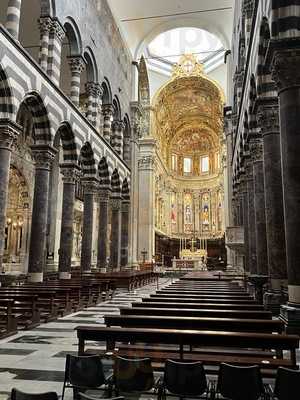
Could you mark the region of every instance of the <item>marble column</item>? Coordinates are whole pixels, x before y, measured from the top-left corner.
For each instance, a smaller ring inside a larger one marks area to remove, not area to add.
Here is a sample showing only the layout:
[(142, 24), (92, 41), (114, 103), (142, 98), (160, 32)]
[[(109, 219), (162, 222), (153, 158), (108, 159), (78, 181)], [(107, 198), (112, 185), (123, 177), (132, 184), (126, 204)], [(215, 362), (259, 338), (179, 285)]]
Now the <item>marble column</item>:
[(120, 261), (121, 239), (121, 208), (122, 202), (121, 197), (111, 197), (111, 229), (110, 260), (109, 265), (111, 270), (120, 270)]
[(288, 306), (281, 307), (281, 315), (286, 323), (287, 332), (300, 332), (300, 253), (299, 249), (300, 227), (300, 142), (299, 128), (300, 114), (300, 41), (298, 37), (297, 40), (291, 40), (274, 41), (271, 48), (272, 54), (272, 66), (273, 78), (277, 85), (279, 97), (280, 113), (280, 122), (282, 173), (284, 207), (287, 263), (288, 285), (288, 293), (289, 299)]
[(104, 104), (102, 105), (103, 123), (103, 136), (105, 140), (106, 140), (109, 144), (111, 139), (112, 133), (112, 123), (113, 109), (113, 105), (111, 104)]
[(264, 176), (265, 198), (266, 226), (268, 257), (268, 268), (271, 281), (271, 289), (279, 291), (282, 285), (287, 285), (286, 253), (283, 202), (281, 162), (280, 145), (279, 114), (278, 103), (276, 99), (276, 104), (272, 103), (268, 103), (260, 105), (258, 111), (259, 122), (263, 138), (263, 154)]
[(264, 185), (263, 164), (263, 147), (262, 138), (258, 138), (250, 142), (250, 151), (253, 164), (253, 172), (254, 194), (254, 206), (255, 218), (253, 222), (255, 226), (256, 242), (256, 253), (257, 273), (260, 275), (268, 275), (267, 241), (266, 230), (265, 203)]
[(20, 132), (21, 128), (16, 124), (8, 120), (1, 120), (0, 123), (0, 189), (0, 255), (0, 272), (2, 272), (3, 255), (4, 251), (5, 236), (6, 214), (7, 201), (9, 181), (9, 176), (11, 153), (12, 147), (15, 140)]
[(61, 65), (61, 54), (62, 42), (65, 35), (65, 31), (63, 27), (58, 20), (59, 19), (54, 19), (51, 26), (49, 36), (48, 58), (47, 63), (47, 73), (50, 78), (55, 84), (59, 86), (60, 81)]
[(41, 67), (45, 72), (47, 71), (48, 63), (49, 43), (49, 39), (50, 31), (52, 23), (52, 19), (49, 17), (42, 17), (39, 19), (40, 39), (39, 61), (39, 64)]
[(6, 18), (6, 28), (11, 35), (18, 41), (19, 33), (20, 17), (22, 0), (9, 0), (8, 3)]
[(84, 202), (83, 223), (82, 239), (81, 256), (81, 266), (82, 272), (91, 272), (92, 252), (93, 226), (94, 214), (94, 198), (98, 188), (98, 182), (93, 178), (83, 178), (82, 182), (84, 189)]
[(59, 279), (71, 279), (71, 263), (73, 248), (73, 240), (74, 218), (75, 190), (76, 180), (78, 179), (79, 171), (77, 165), (61, 164), (60, 166), (63, 177), (63, 194), (62, 207), (61, 230), (60, 240), (59, 257)]
[(249, 273), (250, 271), (250, 262), (249, 257), (250, 253), (249, 246), (249, 233), (248, 212), (248, 201), (247, 188), (247, 184), (245, 180), (244, 180), (240, 183), (239, 188), (239, 190), (241, 194), (243, 203), (242, 207), (243, 211), (243, 216), (244, 238), (244, 260), (245, 258), (244, 266), (245, 272)]
[(128, 242), (129, 236), (129, 218), (130, 202), (127, 198), (122, 200), (121, 211), (121, 258), (120, 262), (121, 268), (127, 267), (128, 263), (128, 246), (129, 240)]
[(46, 261), (46, 242), (47, 224), (48, 206), (49, 186), (50, 168), (56, 152), (54, 148), (44, 145), (34, 145), (32, 148), (32, 152), (35, 162), (35, 175), (34, 192), (31, 229), (31, 236), (29, 252), (28, 278), (30, 282), (43, 282), (43, 273)]
[(254, 197), (254, 191), (253, 170), (253, 166), (251, 161), (247, 159), (246, 174), (247, 197), (248, 209), (248, 235), (249, 251), (248, 255), (249, 263), (249, 271), (251, 275), (257, 273), (256, 252), (256, 241), (255, 220)]
[(97, 245), (98, 243), (97, 256), (97, 268), (102, 272), (106, 272), (107, 266), (107, 260), (108, 254), (107, 250), (108, 236), (108, 230), (109, 210), (109, 206), (110, 190), (106, 189), (100, 189), (99, 196), (99, 212), (98, 235), (98, 240)]
[(70, 93), (70, 99), (77, 108), (79, 106), (80, 92), (80, 86), (81, 74), (85, 67), (85, 62), (82, 56), (72, 56), (68, 58), (68, 60), (71, 74)]
[(88, 97), (87, 102), (87, 109), (86, 116), (93, 126), (96, 126), (98, 115), (99, 103), (101, 98), (103, 94), (103, 90), (99, 83), (93, 82), (88, 82), (85, 86), (87, 97)]

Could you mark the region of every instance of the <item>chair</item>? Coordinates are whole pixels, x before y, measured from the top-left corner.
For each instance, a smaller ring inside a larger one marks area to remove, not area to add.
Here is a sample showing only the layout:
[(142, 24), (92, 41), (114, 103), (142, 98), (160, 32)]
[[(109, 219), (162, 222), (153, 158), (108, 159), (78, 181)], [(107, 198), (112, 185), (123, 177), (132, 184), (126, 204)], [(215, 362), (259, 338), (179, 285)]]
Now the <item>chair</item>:
[(116, 395), (119, 395), (119, 393), (143, 393), (155, 388), (155, 383), (153, 371), (150, 358), (134, 359), (129, 359), (118, 356), (115, 360), (114, 369), (114, 376), (113, 378), (115, 387)]
[(79, 391), (83, 392), (89, 389), (100, 389), (101, 386), (104, 385), (108, 386), (108, 391), (109, 397), (111, 394), (111, 388), (110, 384), (111, 380), (111, 376), (106, 377), (103, 370), (103, 366), (101, 360), (99, 356), (75, 356), (67, 354), (66, 358), (65, 371), (65, 375), (62, 394), (62, 400), (64, 399), (65, 389), (68, 388), (73, 388), (74, 396), (75, 399), (79, 399), (78, 398)]
[(274, 392), (271, 398), (276, 398), (279, 400), (293, 400), (299, 397), (300, 389), (300, 370), (294, 370), (282, 367), (278, 367), (275, 383)]
[(167, 360), (165, 366), (164, 375), (163, 380), (159, 388), (159, 397), (166, 399), (166, 391), (170, 392), (170, 393), (179, 397), (195, 397), (203, 395), (206, 391), (206, 398), (208, 398), (208, 387), (205, 372), (201, 362), (179, 362), (171, 360)]
[(265, 392), (261, 375), (260, 370), (258, 366), (235, 366), (224, 363), (223, 362), (220, 366), (217, 385), (217, 393), (219, 393), (224, 397), (231, 400), (256, 400), (265, 395)]
[(15, 388), (13, 388), (11, 392), (11, 400), (58, 400), (58, 396), (55, 392), (37, 393), (25, 393)]
[(90, 396), (80, 392), (79, 395), (80, 399), (83, 400), (124, 400), (124, 397), (122, 396), (120, 396), (112, 398), (109, 399), (109, 398), (98, 397)]

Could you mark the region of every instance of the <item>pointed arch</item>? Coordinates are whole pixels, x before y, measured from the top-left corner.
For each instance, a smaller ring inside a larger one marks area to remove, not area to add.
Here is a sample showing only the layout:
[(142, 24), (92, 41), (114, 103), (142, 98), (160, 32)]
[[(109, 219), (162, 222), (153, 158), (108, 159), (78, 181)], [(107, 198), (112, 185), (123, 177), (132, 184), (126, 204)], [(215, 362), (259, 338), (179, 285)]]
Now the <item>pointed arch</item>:
[(120, 196), (121, 194), (121, 187), (119, 174), (117, 169), (115, 169), (112, 174), (111, 181), (111, 185), (112, 195), (116, 197)]
[(75, 135), (68, 121), (63, 121), (60, 125), (57, 131), (56, 136), (60, 139), (62, 143), (63, 153), (63, 158), (65, 163), (73, 163), (77, 164), (78, 162), (78, 151), (75, 139)]
[(106, 158), (104, 157), (103, 156), (99, 163), (98, 168), (99, 175), (100, 181), (100, 186), (103, 188), (108, 188), (110, 185), (110, 181), (109, 170)]
[(121, 119), (121, 114), (122, 116), (120, 102), (118, 98), (119, 97), (115, 95), (113, 101), (114, 113), (113, 117), (115, 121), (120, 121)]
[(142, 54), (139, 65), (138, 88), (138, 100), (144, 103), (150, 103), (150, 89), (148, 73), (146, 62), (144, 57)]
[[(51, 127), (48, 112), (40, 95), (36, 92), (30, 92), (25, 96), (20, 105), (19, 110), (20, 110), (22, 104), (24, 104), (32, 115), (34, 132), (34, 138), (35, 144), (48, 145), (52, 145), (53, 140), (54, 136)], [(17, 123), (18, 121), (18, 114), (17, 116)]]
[(93, 151), (90, 143), (86, 142), (82, 147), (80, 153), (80, 164), (82, 168), (82, 172), (84, 177), (95, 177), (96, 175), (96, 165)]
[(86, 68), (87, 78), (87, 82), (98, 82), (98, 69), (96, 60), (93, 52), (90, 47), (87, 47), (84, 52), (83, 56), (86, 62)]
[(112, 104), (112, 93), (110, 84), (108, 79), (106, 78), (104, 78), (104, 80), (101, 85), (103, 90), (102, 102), (104, 105), (108, 104)]
[(67, 17), (64, 23), (64, 28), (66, 32), (66, 37), (68, 40), (70, 48), (70, 56), (75, 56), (82, 55), (82, 41), (80, 32), (78, 27), (75, 21), (71, 16)]
[(127, 178), (125, 178), (122, 185), (122, 192), (121, 190), (123, 200), (129, 201), (130, 199), (130, 191), (128, 182)]

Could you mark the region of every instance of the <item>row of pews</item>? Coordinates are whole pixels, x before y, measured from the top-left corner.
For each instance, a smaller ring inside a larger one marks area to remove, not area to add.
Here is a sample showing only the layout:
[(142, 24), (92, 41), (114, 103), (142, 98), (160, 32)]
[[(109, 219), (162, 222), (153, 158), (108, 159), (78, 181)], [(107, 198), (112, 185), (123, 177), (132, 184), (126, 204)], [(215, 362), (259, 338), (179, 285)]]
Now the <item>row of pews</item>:
[(113, 296), (115, 288), (115, 281), (108, 279), (100, 279), (93, 276), (82, 278), (73, 278), (69, 280), (49, 280), (43, 283), (28, 283), (18, 286), (0, 287), (0, 339), (14, 334), (21, 329), (30, 329), (35, 327), (42, 322), (49, 322), (61, 317), (99, 303)]
[[(108, 314), (103, 317), (107, 327), (77, 326), (78, 346), (79, 355), (86, 353), (86, 341), (93, 341), (106, 342), (105, 354), (129, 357), (150, 357), (154, 369), (162, 371), (167, 359), (191, 361), (202, 361), (208, 374), (216, 374), (220, 363), (225, 362), (242, 366), (255, 364), (260, 366), (264, 377), (274, 377), (279, 366), (297, 369), (296, 350), (299, 346), (299, 337), (295, 335), (288, 335), (284, 333), (284, 327), (282, 321), (272, 319), (272, 314), (255, 301), (238, 283), (233, 281), (189, 280), (182, 279), (147, 297), (143, 298), (141, 302), (133, 302), (131, 307), (122, 307), (119, 315)], [(96, 351), (87, 349), (88, 353)]]

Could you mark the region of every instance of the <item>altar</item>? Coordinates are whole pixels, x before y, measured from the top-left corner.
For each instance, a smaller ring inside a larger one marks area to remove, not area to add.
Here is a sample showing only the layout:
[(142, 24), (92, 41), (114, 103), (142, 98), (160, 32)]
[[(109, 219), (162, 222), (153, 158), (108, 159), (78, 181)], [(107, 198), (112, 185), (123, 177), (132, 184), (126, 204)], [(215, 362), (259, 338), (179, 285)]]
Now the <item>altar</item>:
[(208, 269), (206, 268), (207, 250), (205, 249), (200, 249), (194, 250), (186, 249), (182, 249), (180, 252), (180, 258), (178, 259), (174, 258), (172, 261), (172, 268), (178, 270), (184, 269), (193, 270), (198, 270), (205, 271)]

